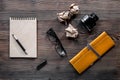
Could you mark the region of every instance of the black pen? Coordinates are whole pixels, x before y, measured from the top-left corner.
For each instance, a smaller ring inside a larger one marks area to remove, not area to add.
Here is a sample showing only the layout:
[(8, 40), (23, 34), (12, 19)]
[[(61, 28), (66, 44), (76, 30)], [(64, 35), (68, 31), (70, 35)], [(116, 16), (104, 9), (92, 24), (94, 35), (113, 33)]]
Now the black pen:
[(27, 54), (26, 50), (17, 38), (13, 33), (12, 35), (13, 37), (18, 44), (24, 52), (26, 54), (27, 56)]

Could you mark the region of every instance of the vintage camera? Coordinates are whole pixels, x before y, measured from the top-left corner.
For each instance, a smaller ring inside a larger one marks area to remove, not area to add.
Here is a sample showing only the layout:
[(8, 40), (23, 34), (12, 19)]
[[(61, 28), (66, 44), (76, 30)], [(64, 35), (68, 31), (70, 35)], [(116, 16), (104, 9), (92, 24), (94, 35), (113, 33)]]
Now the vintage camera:
[(99, 20), (98, 16), (94, 13), (93, 13), (89, 15), (86, 15), (80, 20), (83, 27), (89, 32), (91, 32), (96, 24), (96, 20), (97, 22)]

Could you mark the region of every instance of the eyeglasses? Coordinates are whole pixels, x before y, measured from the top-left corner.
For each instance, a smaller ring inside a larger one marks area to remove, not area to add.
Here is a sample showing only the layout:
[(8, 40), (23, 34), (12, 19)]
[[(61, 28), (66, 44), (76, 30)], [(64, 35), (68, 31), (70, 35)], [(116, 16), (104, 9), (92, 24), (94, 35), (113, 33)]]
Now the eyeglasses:
[(47, 32), (47, 35), (50, 41), (55, 45), (55, 49), (58, 54), (62, 57), (66, 56), (66, 52), (62, 45), (62, 44), (57, 36), (55, 32), (51, 27)]

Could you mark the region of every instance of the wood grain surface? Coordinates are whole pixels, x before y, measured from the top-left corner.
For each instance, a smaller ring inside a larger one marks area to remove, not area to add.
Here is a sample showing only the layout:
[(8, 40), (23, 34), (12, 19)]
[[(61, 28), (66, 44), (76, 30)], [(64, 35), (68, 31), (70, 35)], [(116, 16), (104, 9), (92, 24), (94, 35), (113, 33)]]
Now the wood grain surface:
[[(109, 51), (99, 60), (82, 74), (81, 75), (77, 73), (74, 69), (69, 63), (68, 61), (74, 56), (83, 48), (85, 47), (88, 42), (92, 40), (100, 34), (101, 32), (106, 31), (112, 36), (112, 34), (119, 34), (120, 32), (120, 0), (0, 0), (0, 80), (120, 80), (120, 41), (119, 39), (115, 39), (116, 44), (114, 48), (113, 48)], [(28, 16), (30, 17), (32, 16), (37, 17), (38, 21), (37, 43), (38, 45), (38, 58), (36, 59), (12, 59), (8, 57), (9, 53), (9, 17), (12, 17), (10, 16), (19, 17), (24, 16), (24, 17)], [(71, 3), (75, 3), (79, 5), (80, 7), (80, 13), (76, 18), (72, 20), (71, 24), (78, 28), (80, 33), (78, 38), (75, 40), (68, 40), (65, 36), (64, 29), (67, 27), (57, 21), (57, 18), (56, 13), (64, 10), (68, 10), (69, 6)], [(85, 14), (89, 14), (93, 12), (95, 12), (99, 17), (100, 18), (95, 27), (94, 31), (90, 34), (86, 33), (82, 34), (84, 31), (80, 28), (79, 23), (80, 18), (84, 16)], [(54, 48), (54, 46), (48, 39), (46, 35), (46, 31), (51, 27), (53, 28), (60, 39), (63, 45), (67, 52), (68, 57), (64, 58), (61, 58), (56, 52)], [(37, 65), (40, 64), (43, 59), (47, 59), (48, 60), (48, 64), (40, 70), (38, 72), (36, 69)]]

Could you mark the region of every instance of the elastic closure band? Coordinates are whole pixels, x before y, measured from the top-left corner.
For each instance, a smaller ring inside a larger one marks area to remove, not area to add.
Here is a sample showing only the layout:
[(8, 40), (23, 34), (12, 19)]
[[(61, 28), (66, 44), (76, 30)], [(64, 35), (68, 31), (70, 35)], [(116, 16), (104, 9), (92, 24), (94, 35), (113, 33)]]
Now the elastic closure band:
[(88, 49), (92, 50), (97, 57), (100, 58), (101, 57), (97, 51), (90, 45), (89, 46), (89, 42), (87, 45)]

